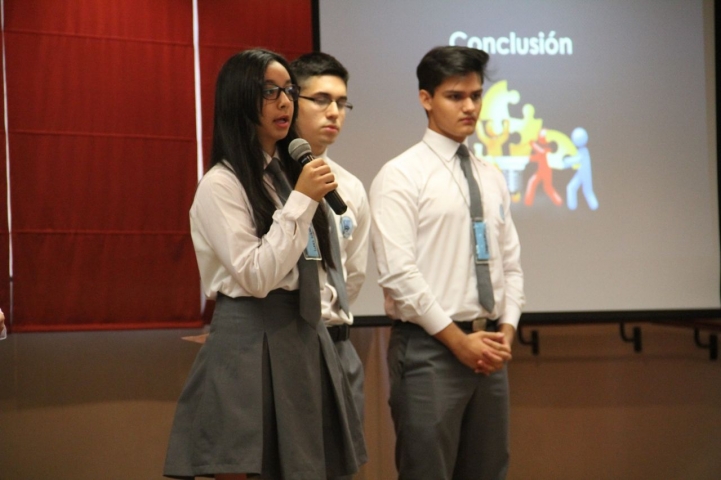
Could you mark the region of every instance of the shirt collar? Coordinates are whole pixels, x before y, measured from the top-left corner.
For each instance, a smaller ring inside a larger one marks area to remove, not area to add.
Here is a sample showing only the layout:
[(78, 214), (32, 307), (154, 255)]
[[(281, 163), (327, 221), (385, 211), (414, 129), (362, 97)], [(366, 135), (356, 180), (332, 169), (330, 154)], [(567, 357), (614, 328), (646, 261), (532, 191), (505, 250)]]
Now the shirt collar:
[(422, 140), (429, 145), (444, 161), (448, 162), (452, 160), (456, 154), (460, 143), (434, 131), (428, 128)]
[(263, 154), (265, 162), (265, 167), (266, 169), (268, 165), (272, 160), (274, 158), (278, 158), (280, 161), (280, 157), (277, 148), (272, 157), (269, 155), (264, 151), (263, 150)]

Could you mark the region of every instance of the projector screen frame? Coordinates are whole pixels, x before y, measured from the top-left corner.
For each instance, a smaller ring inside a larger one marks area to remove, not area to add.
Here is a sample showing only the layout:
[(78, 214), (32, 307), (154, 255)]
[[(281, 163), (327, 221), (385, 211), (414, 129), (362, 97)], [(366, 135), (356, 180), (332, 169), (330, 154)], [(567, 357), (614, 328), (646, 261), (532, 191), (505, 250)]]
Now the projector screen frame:
[[(523, 312), (519, 329), (519, 338), (523, 326), (529, 327), (549, 325), (614, 324), (620, 324), (623, 337), (623, 324), (628, 323), (668, 323), (695, 328), (698, 334), (699, 322), (712, 322), (711, 330), (721, 330), (721, 323), (716, 328), (714, 322), (721, 322), (721, 309), (679, 309), (633, 310), (585, 311), (561, 311)], [(713, 9), (714, 48), (715, 96), (715, 130), (716, 138), (713, 144), (716, 150), (717, 205), (721, 206), (721, 165), (718, 144), (718, 140), (721, 136), (718, 119), (721, 118), (721, 107), (718, 102), (721, 97), (721, 81), (719, 55), (721, 48), (721, 7), (707, 1)], [(389, 327), (393, 321), (384, 315), (358, 315), (354, 317), (354, 327)], [(313, 39), (313, 47), (315, 51), (322, 51), (320, 27), (320, 0), (311, 0)], [(721, 207), (717, 211), (719, 218), (719, 236), (721, 239)], [(528, 345), (532, 344), (520, 338), (522, 343)], [(721, 286), (720, 284), (718, 294), (721, 301)], [(709, 324), (705, 323), (701, 328), (709, 328)], [(537, 342), (534, 346), (534, 353), (537, 353)], [(376, 267), (369, 264), (368, 269)], [(718, 267), (721, 272), (721, 262)]]

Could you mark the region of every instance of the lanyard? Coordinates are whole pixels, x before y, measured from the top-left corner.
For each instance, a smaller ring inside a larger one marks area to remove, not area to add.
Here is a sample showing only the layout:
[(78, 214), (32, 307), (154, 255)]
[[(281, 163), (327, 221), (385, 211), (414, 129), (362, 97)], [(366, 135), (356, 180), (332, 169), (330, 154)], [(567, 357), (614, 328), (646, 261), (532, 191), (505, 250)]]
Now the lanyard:
[[(470, 209), (470, 199), (466, 195), (461, 185), (451, 169), (448, 166), (445, 159), (428, 143), (424, 139), (423, 142), (436, 156), (444, 167), (446, 169), (456, 185), (466, 205)], [(480, 175), (477, 170), (476, 165), (472, 162), (472, 158), (468, 158), (471, 163), (474, 174), (480, 179)], [(482, 199), (483, 194), (482, 193), (481, 183), (478, 180), (477, 182), (480, 194)], [(465, 176), (461, 170), (461, 174), (465, 180)], [(483, 221), (483, 216), (479, 219)], [(455, 153), (454, 156), (458, 156)]]

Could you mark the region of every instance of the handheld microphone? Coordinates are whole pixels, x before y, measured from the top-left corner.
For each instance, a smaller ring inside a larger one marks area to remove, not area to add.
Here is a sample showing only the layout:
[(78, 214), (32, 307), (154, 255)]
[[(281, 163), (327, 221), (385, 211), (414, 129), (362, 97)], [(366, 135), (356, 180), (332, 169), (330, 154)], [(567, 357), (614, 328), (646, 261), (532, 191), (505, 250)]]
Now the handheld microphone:
[[(301, 138), (297, 138), (290, 142), (288, 149), (290, 156), (304, 166), (314, 159), (309, 143), (305, 140)], [(347, 206), (335, 189), (326, 194), (324, 198), (335, 213), (339, 215), (343, 214), (347, 210)]]

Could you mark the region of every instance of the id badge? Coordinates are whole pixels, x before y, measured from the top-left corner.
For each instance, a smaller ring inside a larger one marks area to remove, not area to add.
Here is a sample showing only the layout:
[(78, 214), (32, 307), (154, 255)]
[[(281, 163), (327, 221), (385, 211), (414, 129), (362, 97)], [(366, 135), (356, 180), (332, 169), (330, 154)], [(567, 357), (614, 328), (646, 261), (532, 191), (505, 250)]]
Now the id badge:
[(348, 216), (343, 215), (340, 219), (340, 228), (343, 238), (347, 239), (351, 238), (352, 233), (354, 229), (353, 220)]
[(306, 260), (314, 260), (318, 261), (322, 259), (314, 229), (312, 226), (309, 229), (309, 235), (307, 247), (304, 251), (304, 256)]
[(490, 257), (489, 254), (486, 233), (486, 223), (482, 220), (473, 220), (473, 227), (475, 242), (475, 263), (487, 263)]

